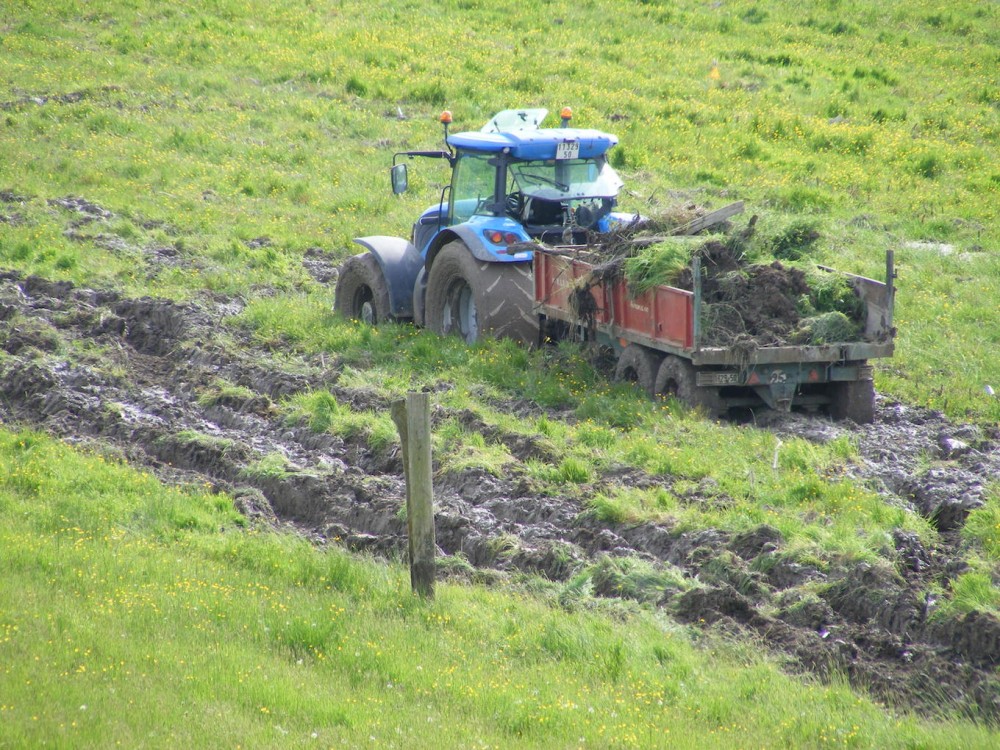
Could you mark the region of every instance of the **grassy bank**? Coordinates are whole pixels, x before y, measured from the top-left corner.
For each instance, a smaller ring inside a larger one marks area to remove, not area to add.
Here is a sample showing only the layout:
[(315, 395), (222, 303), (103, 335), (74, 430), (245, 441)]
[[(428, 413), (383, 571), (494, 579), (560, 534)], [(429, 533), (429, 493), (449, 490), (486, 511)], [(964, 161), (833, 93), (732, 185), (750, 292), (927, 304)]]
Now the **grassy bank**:
[(785, 676), (753, 648), (708, 640), (636, 605), (595, 604), (568, 609), (525, 585), (488, 590), (457, 584), (441, 585), (436, 601), (426, 603), (410, 595), (404, 569), (351, 558), (338, 550), (317, 550), (297, 538), (247, 530), (225, 496), (165, 488), (152, 478), (98, 457), (79, 454), (33, 433), (0, 432), (0, 539), (5, 575), (0, 601), (0, 747), (178, 747), (540, 747), (987, 747), (995, 736), (957, 720), (931, 724), (910, 715), (894, 716), (840, 685), (823, 686)]

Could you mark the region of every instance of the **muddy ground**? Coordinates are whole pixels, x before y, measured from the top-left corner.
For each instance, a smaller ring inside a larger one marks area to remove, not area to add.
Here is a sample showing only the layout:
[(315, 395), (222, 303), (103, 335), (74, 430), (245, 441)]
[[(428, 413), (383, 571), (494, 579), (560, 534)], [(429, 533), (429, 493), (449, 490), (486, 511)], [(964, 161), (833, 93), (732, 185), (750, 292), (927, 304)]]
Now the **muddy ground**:
[[(929, 711), (953, 707), (992, 723), (1000, 722), (1000, 621), (985, 613), (937, 619), (929, 585), (943, 586), (961, 571), (960, 530), (969, 511), (984, 503), (984, 480), (1000, 476), (1000, 435), (975, 426), (952, 424), (940, 414), (881, 399), (873, 425), (834, 424), (818, 417), (772, 416), (758, 427), (822, 442), (850, 432), (862, 459), (844, 470), (879, 491), (888, 503), (913, 507), (941, 530), (941, 546), (926, 549), (915, 536), (899, 531), (885, 557), (895, 565), (832, 565), (824, 571), (783, 553), (784, 539), (767, 525), (737, 536), (713, 529), (684, 533), (659, 525), (610, 526), (595, 520), (572, 495), (539, 497), (526, 473), (515, 468), (501, 479), (478, 471), (436, 476), (437, 540), (442, 554), (465, 557), (484, 579), (520, 570), (563, 582), (587, 565), (620, 558), (678, 567), (702, 584), (686, 593), (662, 590), (658, 604), (683, 622), (752, 637), (786, 657), (789, 669), (824, 675), (842, 673), (886, 703)], [(315, 540), (399, 558), (405, 554), (404, 526), (399, 517), (405, 489), (399, 452), (374, 453), (362, 438), (346, 439), (288, 421), (278, 407), (284, 396), (321, 387), (356, 409), (388, 409), (374, 390), (343, 387), (336, 356), (295, 358), (263, 349), (225, 320), (243, 309), (242, 299), (206, 295), (192, 303), (120, 295), (0, 269), (0, 423), (37, 428), (82, 446), (119, 455), (172, 481), (196, 481), (233, 494), (239, 510), (270, 525), (289, 526)], [(546, 458), (543, 445), (523, 436), (504, 435), (471, 412), (450, 414), (438, 405), (433, 418), (457, 417), (468, 429), (505, 442), (518, 459)], [(625, 467), (594, 480), (592, 491), (616, 485), (672, 485), (681, 478), (649, 475)], [(330, 278), (334, 263), (316, 250), (306, 257), (306, 268), (317, 278)], [(264, 456), (282, 455), (289, 470), (283, 474), (247, 471)], [(597, 594), (622, 595), (612, 577), (594, 579)], [(706, 487), (706, 496), (688, 493), (689, 502), (719, 502)], [(151, 252), (149, 266), (172, 260)], [(543, 412), (530, 403), (518, 403), (517, 409)], [(89, 205), (66, 208), (89, 214)], [(573, 420), (570, 411), (549, 417)], [(221, 380), (240, 388), (219, 388)]]

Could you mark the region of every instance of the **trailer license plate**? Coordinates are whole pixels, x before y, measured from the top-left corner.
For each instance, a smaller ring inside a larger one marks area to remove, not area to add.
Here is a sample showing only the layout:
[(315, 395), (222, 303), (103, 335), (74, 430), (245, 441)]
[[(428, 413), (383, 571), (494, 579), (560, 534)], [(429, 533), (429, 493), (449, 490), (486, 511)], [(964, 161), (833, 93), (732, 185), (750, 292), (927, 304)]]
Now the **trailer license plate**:
[(556, 160), (562, 160), (575, 159), (579, 158), (580, 145), (578, 141), (565, 141), (557, 144), (556, 151)]
[(699, 372), (696, 376), (696, 384), (699, 386), (718, 386), (741, 385), (742, 381), (737, 373), (729, 372)]

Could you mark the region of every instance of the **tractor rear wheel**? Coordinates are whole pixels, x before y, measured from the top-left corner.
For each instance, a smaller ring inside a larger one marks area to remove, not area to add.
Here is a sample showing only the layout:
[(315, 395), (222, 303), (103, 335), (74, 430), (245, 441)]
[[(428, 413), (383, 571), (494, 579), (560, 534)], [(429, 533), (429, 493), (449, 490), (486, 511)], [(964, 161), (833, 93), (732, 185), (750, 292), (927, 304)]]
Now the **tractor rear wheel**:
[(349, 319), (361, 321), (370, 325), (387, 322), (392, 319), (390, 310), (389, 291), (379, 264), (372, 253), (367, 252), (352, 257), (345, 262), (340, 271), (335, 293), (335, 310)]
[(656, 379), (660, 363), (661, 355), (653, 350), (638, 344), (631, 344), (624, 349), (616, 364), (615, 371), (615, 380), (622, 382), (630, 382), (637, 383), (650, 397), (654, 397)]
[(538, 321), (531, 311), (533, 300), (533, 279), (530, 265), (522, 263), (490, 263), (476, 260), (463, 242), (455, 241), (444, 246), (434, 260), (429, 273), (426, 293), (425, 324), (431, 330), (441, 334), (456, 334), (471, 345), (485, 336), (512, 338), (526, 344), (536, 344), (538, 336)]
[(720, 417), (725, 409), (717, 388), (699, 387), (696, 380), (696, 369), (690, 361), (675, 355), (667, 355), (660, 365), (655, 380), (654, 393), (662, 397), (675, 398), (691, 408), (704, 410), (710, 417)]

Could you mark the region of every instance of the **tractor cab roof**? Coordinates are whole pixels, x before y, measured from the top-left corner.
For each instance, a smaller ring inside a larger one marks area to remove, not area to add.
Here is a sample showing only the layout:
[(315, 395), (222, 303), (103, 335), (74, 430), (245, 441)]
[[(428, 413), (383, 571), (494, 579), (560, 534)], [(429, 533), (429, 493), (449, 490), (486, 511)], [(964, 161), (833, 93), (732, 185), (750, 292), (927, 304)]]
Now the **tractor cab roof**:
[(544, 109), (525, 110), (508, 110), (494, 115), (481, 131), (447, 134), (447, 144), (456, 149), (488, 153), (509, 153), (513, 158), (523, 160), (545, 160), (557, 158), (559, 144), (579, 144), (579, 150), (573, 149), (576, 158), (586, 159), (600, 156), (619, 142), (616, 136), (596, 130), (565, 127), (557, 128), (538, 128), (547, 113)]

